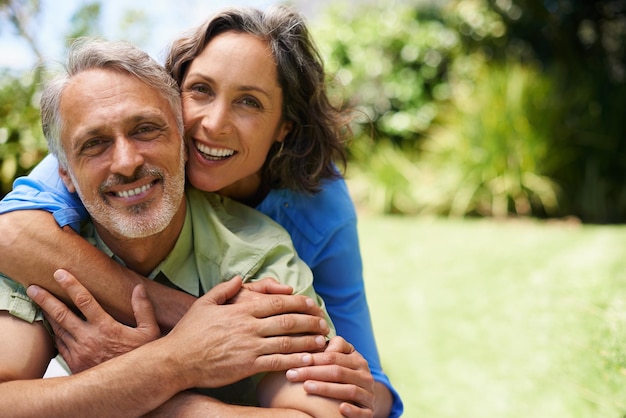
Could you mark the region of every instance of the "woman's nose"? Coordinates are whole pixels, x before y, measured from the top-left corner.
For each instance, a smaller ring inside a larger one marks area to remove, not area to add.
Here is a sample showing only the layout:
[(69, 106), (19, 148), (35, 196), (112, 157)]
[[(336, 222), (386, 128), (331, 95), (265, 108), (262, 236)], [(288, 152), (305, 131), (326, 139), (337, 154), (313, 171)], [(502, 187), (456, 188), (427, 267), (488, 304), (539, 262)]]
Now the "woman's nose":
[(202, 117), (201, 126), (211, 135), (212, 139), (231, 133), (233, 125), (232, 118), (231, 109), (229, 105), (218, 100), (216, 100), (204, 107)]

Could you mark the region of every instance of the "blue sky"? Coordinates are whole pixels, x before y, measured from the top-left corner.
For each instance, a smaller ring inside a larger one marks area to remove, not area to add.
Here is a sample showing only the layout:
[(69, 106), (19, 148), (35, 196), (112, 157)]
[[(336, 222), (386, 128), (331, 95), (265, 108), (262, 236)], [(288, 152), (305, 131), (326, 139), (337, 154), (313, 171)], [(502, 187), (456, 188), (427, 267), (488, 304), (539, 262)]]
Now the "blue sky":
[[(200, 23), (217, 10), (230, 5), (243, 5), (264, 8), (277, 1), (264, 0), (109, 0), (101, 1), (103, 5), (101, 26), (105, 37), (113, 39), (120, 36), (120, 22), (126, 11), (130, 9), (143, 11), (153, 26), (150, 32), (150, 40), (144, 45), (139, 45), (161, 63), (162, 52), (168, 43), (184, 30)], [(38, 43), (45, 54), (45, 58), (58, 61), (63, 61), (64, 45), (63, 35), (67, 33), (70, 26), (69, 20), (72, 14), (83, 4), (90, 3), (85, 0), (41, 0), (41, 19), (34, 23), (38, 26), (36, 35)], [(0, 28), (0, 68), (29, 69), (37, 62), (26, 43), (20, 38), (14, 35), (12, 28), (7, 27), (6, 22), (2, 22), (3, 28)]]

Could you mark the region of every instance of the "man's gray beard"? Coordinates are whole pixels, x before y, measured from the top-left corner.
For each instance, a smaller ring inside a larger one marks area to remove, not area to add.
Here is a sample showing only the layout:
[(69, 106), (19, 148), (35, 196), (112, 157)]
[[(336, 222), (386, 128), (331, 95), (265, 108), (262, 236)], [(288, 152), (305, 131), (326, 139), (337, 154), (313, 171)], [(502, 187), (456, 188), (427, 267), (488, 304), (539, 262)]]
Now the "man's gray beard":
[[(125, 213), (120, 213), (120, 210), (115, 210), (107, 204), (104, 198), (98, 199), (94, 202), (86, 202), (80, 189), (76, 187), (77, 192), (93, 221), (112, 234), (130, 239), (145, 238), (161, 232), (169, 225), (180, 206), (183, 198), (185, 177), (184, 170), (181, 175), (174, 177), (168, 177), (169, 181), (163, 183), (163, 193), (164, 197), (158, 211), (145, 211), (150, 207), (150, 202), (142, 203), (128, 207)], [(74, 184), (78, 184), (72, 173), (68, 172)]]

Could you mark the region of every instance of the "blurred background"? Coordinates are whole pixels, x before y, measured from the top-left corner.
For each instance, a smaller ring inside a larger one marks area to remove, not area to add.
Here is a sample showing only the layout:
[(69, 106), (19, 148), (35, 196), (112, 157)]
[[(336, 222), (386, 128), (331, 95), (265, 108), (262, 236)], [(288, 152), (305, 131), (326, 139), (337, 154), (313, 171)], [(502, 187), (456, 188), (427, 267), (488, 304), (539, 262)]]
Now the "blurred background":
[[(626, 142), (623, 105), (626, 101), (625, 0), (508, 0), (290, 1), (307, 16), (326, 59), (335, 98), (355, 108), (359, 116), (351, 149), (351, 168), (355, 197), (373, 211), (385, 213), (505, 217), (509, 216), (572, 217), (591, 223), (619, 223), (626, 220), (626, 187), (622, 170), (626, 163)], [(13, 178), (29, 171), (47, 151), (38, 124), (37, 97), (42, 73), (33, 64), (63, 59), (64, 46), (75, 36), (94, 35), (131, 40), (161, 60), (161, 53), (174, 36), (229, 3), (265, 7), (269, 1), (106, 1), (0, 0), (0, 121), (0, 196), (10, 189)]]
[[(360, 229), (368, 293), (383, 363), (406, 403), (406, 416), (453, 417), (623, 417), (626, 413), (623, 388), (626, 383), (626, 259), (624, 255), (626, 208), (626, 0), (478, 0), (314, 1), (295, 0), (288, 2), (304, 13), (326, 61), (332, 98), (356, 110), (347, 179), (361, 215)], [(161, 61), (169, 41), (225, 5), (268, 6), (272, 1), (120, 0), (94, 1), (0, 0), (0, 197), (9, 191), (14, 177), (26, 174), (48, 152), (40, 129), (38, 101), (43, 69), (63, 60), (66, 45), (76, 36), (91, 35), (130, 40)]]

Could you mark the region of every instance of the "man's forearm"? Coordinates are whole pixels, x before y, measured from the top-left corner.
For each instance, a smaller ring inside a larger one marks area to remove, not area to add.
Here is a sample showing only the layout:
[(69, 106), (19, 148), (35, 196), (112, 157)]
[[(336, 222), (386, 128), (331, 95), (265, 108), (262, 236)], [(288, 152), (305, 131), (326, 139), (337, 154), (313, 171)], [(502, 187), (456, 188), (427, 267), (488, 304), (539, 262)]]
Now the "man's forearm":
[(123, 323), (134, 325), (134, 317), (130, 301), (133, 288), (139, 283), (144, 283), (155, 308), (158, 323), (164, 331), (169, 331), (184, 313), (195, 299), (191, 296), (152, 282), (118, 264), (105, 254), (90, 244), (68, 227), (61, 230), (50, 213), (42, 211), (16, 211), (0, 215), (0, 271), (25, 286), (36, 284), (49, 290), (65, 302), (71, 304), (70, 300), (54, 280), (52, 275), (56, 269), (63, 268), (73, 273), (91, 292), (110, 314)]
[[(149, 344), (81, 373), (66, 377), (11, 381), (0, 384), (0, 395), (3, 405), (11, 405), (11, 417), (31, 417), (35, 416), (58, 417), (83, 416), (114, 417), (138, 417), (155, 409), (179, 392), (185, 389), (185, 383), (178, 372), (180, 365), (173, 360), (166, 347), (156, 344)], [(23, 394), (29, 394), (26, 402)]]

